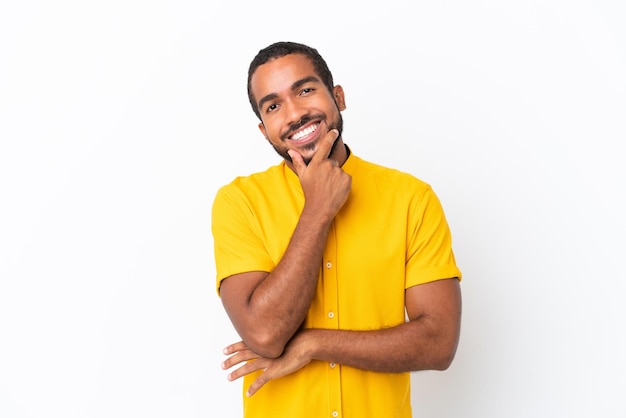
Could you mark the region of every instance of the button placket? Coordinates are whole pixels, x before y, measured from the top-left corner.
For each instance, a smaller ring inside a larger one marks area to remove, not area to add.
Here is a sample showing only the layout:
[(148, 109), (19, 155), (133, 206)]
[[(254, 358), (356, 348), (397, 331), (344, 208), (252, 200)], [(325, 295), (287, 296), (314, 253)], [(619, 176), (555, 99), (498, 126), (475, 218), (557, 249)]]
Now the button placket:
[[(333, 221), (325, 250), (321, 271), (324, 281), (324, 303), (323, 307), (326, 317), (326, 327), (330, 329), (339, 329), (339, 307), (338, 288), (337, 265), (336, 228), (335, 222)], [(329, 363), (328, 369), (329, 399), (329, 409), (327, 413), (332, 417), (339, 417), (342, 406), (341, 393), (341, 377), (339, 364)]]

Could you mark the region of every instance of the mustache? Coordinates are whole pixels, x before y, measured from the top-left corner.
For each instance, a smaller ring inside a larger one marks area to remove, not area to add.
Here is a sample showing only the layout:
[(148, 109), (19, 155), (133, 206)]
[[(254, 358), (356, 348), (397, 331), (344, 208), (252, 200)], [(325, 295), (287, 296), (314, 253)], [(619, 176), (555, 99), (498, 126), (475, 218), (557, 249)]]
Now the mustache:
[(288, 137), (292, 135), (297, 131), (303, 126), (308, 123), (316, 119), (325, 120), (325, 115), (321, 114), (315, 115), (307, 115), (303, 116), (300, 120), (289, 125), (289, 129), (285, 133), (281, 135), (281, 140), (285, 141)]

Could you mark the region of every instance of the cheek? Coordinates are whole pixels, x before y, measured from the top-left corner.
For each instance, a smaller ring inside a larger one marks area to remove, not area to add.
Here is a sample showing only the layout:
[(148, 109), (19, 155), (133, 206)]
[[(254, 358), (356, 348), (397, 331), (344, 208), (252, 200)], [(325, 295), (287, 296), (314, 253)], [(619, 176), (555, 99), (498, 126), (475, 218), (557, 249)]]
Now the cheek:
[(272, 120), (269, 124), (266, 125), (266, 133), (268, 138), (273, 142), (282, 142), (281, 136), (285, 131), (285, 126), (282, 121), (277, 120), (277, 117), (276, 120)]

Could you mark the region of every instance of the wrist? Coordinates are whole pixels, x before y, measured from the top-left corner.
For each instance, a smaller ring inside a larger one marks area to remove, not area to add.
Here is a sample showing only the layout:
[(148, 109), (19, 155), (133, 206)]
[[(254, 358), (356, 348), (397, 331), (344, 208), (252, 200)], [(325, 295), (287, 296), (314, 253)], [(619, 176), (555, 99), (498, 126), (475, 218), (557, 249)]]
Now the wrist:
[(319, 208), (312, 207), (312, 205), (305, 205), (300, 216), (300, 221), (306, 225), (310, 227), (315, 227), (320, 229), (325, 230), (329, 228), (336, 214), (337, 213), (325, 213), (325, 211)]
[(319, 348), (318, 344), (318, 340), (316, 337), (317, 332), (313, 329), (303, 329), (297, 334), (298, 343), (301, 347), (303, 355), (309, 360), (313, 360), (317, 359), (318, 352)]

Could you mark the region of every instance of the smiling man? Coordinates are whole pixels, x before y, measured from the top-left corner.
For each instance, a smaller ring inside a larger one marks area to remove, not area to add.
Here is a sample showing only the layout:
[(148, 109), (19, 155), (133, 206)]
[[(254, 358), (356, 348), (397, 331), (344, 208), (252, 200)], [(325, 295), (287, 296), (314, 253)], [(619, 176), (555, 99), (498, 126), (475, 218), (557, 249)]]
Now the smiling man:
[(412, 175), (365, 161), (353, 154), (343, 140), (342, 112), (346, 107), (343, 88), (335, 84), (325, 61), (313, 47), (291, 42), (277, 42), (260, 51), (249, 66), (248, 93), (252, 109), (259, 118), (260, 131), (284, 161), (262, 172), (239, 177), (219, 190), (214, 200), (212, 216), (218, 294), (241, 340), (226, 347), (223, 368), (231, 370), (228, 380), (244, 379), (244, 417), (299, 418), (327, 416), (357, 418), (411, 417), (410, 371), (447, 369), (453, 360), (459, 338), (461, 318), (460, 271), (455, 263), (451, 236), (442, 207), (431, 187)]

